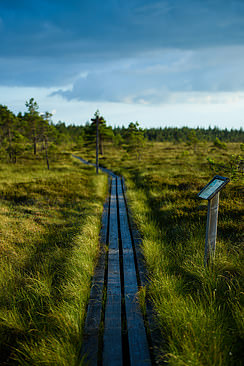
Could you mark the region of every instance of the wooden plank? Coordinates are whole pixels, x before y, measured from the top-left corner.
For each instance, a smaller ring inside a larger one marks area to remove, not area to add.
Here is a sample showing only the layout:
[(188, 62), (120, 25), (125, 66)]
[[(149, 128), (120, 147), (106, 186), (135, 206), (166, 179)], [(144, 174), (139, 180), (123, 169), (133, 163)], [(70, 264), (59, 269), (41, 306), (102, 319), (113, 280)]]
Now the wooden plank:
[(119, 212), (120, 226), (121, 238), (123, 250), (124, 285), (124, 290), (127, 326), (129, 346), (130, 358), (131, 366), (138, 365), (138, 366), (151, 365), (151, 363), (148, 345), (144, 322), (136, 296), (138, 291), (136, 271), (133, 248), (129, 227), (127, 213), (120, 180), (118, 180), (117, 190), (118, 192)]
[(100, 235), (101, 254), (99, 258), (98, 263), (95, 269), (90, 295), (87, 311), (83, 334), (83, 341), (82, 345), (81, 356), (88, 362), (90, 366), (97, 366), (98, 359), (99, 335), (99, 330), (102, 311), (102, 303), (104, 282), (105, 264), (105, 248), (107, 232), (108, 224), (108, 214), (109, 198), (105, 201), (102, 219), (102, 225)]
[[(166, 342), (162, 337), (158, 324), (157, 319), (156, 321), (157, 316), (154, 310), (153, 305), (146, 297), (146, 320), (148, 332), (149, 342), (149, 347), (153, 364), (163, 365), (167, 363), (161, 360), (161, 356), (159, 352), (160, 347)], [(149, 280), (148, 280), (144, 258), (141, 247), (142, 241), (140, 234), (133, 220), (133, 218), (129, 208), (127, 204), (126, 194), (126, 190), (124, 178), (122, 178), (122, 186), (124, 194), (124, 197), (127, 208), (127, 212), (129, 215), (128, 219), (130, 223), (131, 228), (131, 232), (132, 238), (136, 253), (137, 262), (140, 284), (140, 286), (146, 286)]]
[(124, 198), (127, 209), (128, 220), (130, 223), (132, 239), (133, 241), (136, 254), (138, 270), (140, 284), (141, 286), (145, 286), (148, 282), (147, 276), (146, 275), (146, 271), (144, 258), (141, 247), (142, 242), (140, 234), (134, 222), (132, 217), (132, 213), (131, 213), (127, 203), (125, 181), (123, 177), (122, 180), (122, 187), (124, 195)]
[[(107, 290), (107, 301), (105, 313), (103, 360), (103, 366), (109, 365), (122, 366), (123, 362), (122, 339), (121, 308), (121, 293), (120, 274), (119, 251), (117, 214), (116, 197), (116, 175), (108, 169), (100, 167), (101, 170), (111, 176), (113, 181), (111, 200), (111, 215), (109, 221), (111, 230), (109, 237), (108, 269)], [(119, 200), (122, 213), (120, 209), (120, 220), (122, 243), (124, 247), (123, 252), (124, 292), (128, 334), (129, 348), (131, 366), (136, 365), (147, 365), (151, 364), (143, 318), (139, 308), (136, 296), (138, 290), (133, 248), (130, 233), (125, 203), (122, 198), (123, 194), (120, 181), (118, 185)], [(95, 299), (93, 305), (90, 311), (95, 311), (97, 305)], [(139, 274), (143, 274), (143, 267), (139, 264)], [(94, 325), (95, 316), (92, 316), (93, 322), (91, 320), (91, 329)], [(136, 237), (136, 249), (139, 250), (139, 244)], [(80, 159), (84, 163), (95, 166), (95, 165)], [(138, 251), (139, 256), (142, 254)]]
[(109, 236), (108, 269), (107, 294), (107, 300), (105, 314), (103, 354), (103, 366), (122, 366), (123, 362), (122, 345), (121, 315), (121, 291), (120, 274), (119, 253), (118, 230), (117, 212), (116, 189), (116, 178), (112, 178), (110, 209), (110, 225)]
[[(99, 166), (99, 169), (110, 176), (116, 178), (117, 176), (110, 170), (106, 168)], [(88, 165), (96, 167), (96, 164), (90, 162), (80, 157), (73, 155), (72, 155), (73, 157), (78, 159), (85, 164)]]

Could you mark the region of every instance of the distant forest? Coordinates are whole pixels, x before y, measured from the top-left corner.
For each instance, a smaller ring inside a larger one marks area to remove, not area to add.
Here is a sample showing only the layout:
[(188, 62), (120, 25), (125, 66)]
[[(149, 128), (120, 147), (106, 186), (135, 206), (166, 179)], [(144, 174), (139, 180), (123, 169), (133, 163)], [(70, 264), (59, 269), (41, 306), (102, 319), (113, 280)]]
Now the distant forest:
[[(39, 106), (33, 98), (25, 103), (27, 111), (23, 114), (19, 113), (16, 115), (5, 106), (0, 104), (0, 157), (8, 155), (10, 162), (16, 162), (17, 157), (28, 151), (32, 151), (35, 156), (38, 151), (42, 151), (46, 157), (48, 166), (48, 153), (55, 149), (59, 145), (71, 145), (77, 149), (83, 146), (90, 146), (94, 144), (96, 133), (96, 127), (94, 122), (87, 122), (83, 125), (66, 125), (66, 123), (59, 121), (56, 125), (52, 121), (52, 116), (49, 112), (43, 113), (38, 112)], [(220, 146), (223, 142), (235, 142), (244, 143), (244, 132), (242, 128), (239, 130), (234, 129), (228, 130), (226, 129), (222, 130), (216, 127), (207, 129), (199, 128), (194, 129), (186, 127), (179, 128), (171, 127), (150, 128), (142, 129), (138, 122), (131, 122), (128, 127), (115, 127), (107, 126), (106, 120), (100, 116), (99, 133), (100, 131), (100, 153), (103, 154), (103, 144), (105, 140), (110, 141), (119, 146), (129, 146), (142, 145), (147, 141), (157, 141), (161, 142), (168, 141), (176, 143), (183, 142), (194, 144), (201, 141), (211, 141)], [(99, 111), (96, 111), (94, 115), (99, 115)]]
[[(235, 129), (228, 130), (226, 129), (220, 129), (217, 127), (210, 127), (207, 129), (197, 127), (195, 129), (187, 127), (183, 127), (179, 128), (175, 127), (161, 127), (157, 128), (150, 128), (140, 129), (143, 133), (144, 137), (149, 141), (154, 141), (163, 142), (167, 141), (172, 142), (189, 142), (193, 133), (199, 141), (205, 141), (214, 142), (217, 138), (224, 142), (237, 142), (244, 143), (244, 131), (241, 127), (239, 130)], [(80, 125), (80, 126), (72, 124), (67, 126), (64, 122), (59, 122), (54, 126), (58, 131), (68, 136), (74, 141), (77, 139), (77, 136), (85, 136), (86, 133), (90, 125), (89, 121), (84, 125)], [(128, 132), (128, 127), (123, 126), (121, 127), (112, 127), (112, 129), (114, 136), (120, 136), (123, 138), (125, 138)]]
[[(221, 141), (226, 142), (243, 142), (244, 136), (244, 131), (242, 128), (239, 130), (233, 130), (235, 129), (228, 130), (226, 129), (222, 130), (216, 127), (213, 128), (209, 127), (208, 129), (198, 128), (194, 129), (197, 139), (201, 141), (215, 141), (216, 137), (220, 139)], [(192, 129), (187, 127), (177, 128), (164, 127), (166, 128), (161, 128), (153, 129), (155, 128), (147, 129), (145, 133), (146, 137), (150, 140), (163, 141), (173, 141), (178, 142), (183, 141), (187, 141), (187, 140)]]

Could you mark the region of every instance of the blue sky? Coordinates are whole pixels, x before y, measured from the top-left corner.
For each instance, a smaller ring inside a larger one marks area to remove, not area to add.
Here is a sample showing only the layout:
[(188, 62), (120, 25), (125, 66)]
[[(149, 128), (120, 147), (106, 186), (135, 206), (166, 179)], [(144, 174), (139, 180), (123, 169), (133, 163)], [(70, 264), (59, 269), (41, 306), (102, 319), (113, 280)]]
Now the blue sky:
[(244, 0), (238, 0), (108, 0), (104, 1), (98, 0), (43, 0), (39, 2), (28, 0), (0, 0), (0, 103), (8, 105), (14, 111), (25, 111), (25, 101), (33, 96), (40, 105), (40, 110), (52, 112), (54, 121), (62, 120), (68, 123), (86, 123), (98, 108), (109, 123), (119, 125), (138, 120), (142, 126), (178, 126), (187, 125), (191, 127), (216, 125), (222, 128), (238, 128), (244, 125)]

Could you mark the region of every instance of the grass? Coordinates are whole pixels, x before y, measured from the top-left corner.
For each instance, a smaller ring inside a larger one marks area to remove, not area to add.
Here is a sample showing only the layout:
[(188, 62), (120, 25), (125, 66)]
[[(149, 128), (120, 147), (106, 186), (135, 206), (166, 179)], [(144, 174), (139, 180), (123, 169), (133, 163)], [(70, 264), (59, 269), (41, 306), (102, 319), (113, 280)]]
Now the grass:
[[(154, 305), (156, 320), (164, 341), (158, 351), (158, 359), (170, 365), (219, 366), (242, 366), (243, 326), (243, 215), (243, 175), (234, 164), (237, 156), (241, 155), (240, 144), (227, 144), (224, 150), (210, 143), (199, 143), (195, 152), (192, 147), (182, 143), (175, 145), (171, 143), (148, 143), (139, 161), (120, 147), (116, 149), (111, 145), (105, 146), (105, 154), (100, 159), (100, 163), (125, 177), (130, 208), (142, 236), (142, 246), (149, 279), (147, 287), (141, 290), (141, 303), (146, 295)], [(44, 162), (27, 160), (14, 166), (2, 164), (0, 172), (0, 228), (1, 232), (0, 253), (0, 363), (8, 365), (80, 365), (79, 355), (82, 339), (82, 330), (93, 269), (99, 252), (98, 241), (102, 208), (106, 193), (106, 177), (100, 174), (96, 177), (93, 169), (85, 166), (71, 158), (69, 154), (64, 154), (52, 162), (50, 171), (45, 170)], [(231, 181), (220, 194), (219, 218), (216, 257), (212, 268), (205, 269), (203, 265), (207, 202), (197, 198), (197, 193), (216, 174), (230, 177)], [(94, 161), (90, 151), (84, 149), (76, 154)]]
[(94, 169), (83, 165), (68, 154), (61, 154), (59, 159), (52, 163), (51, 170), (47, 171), (43, 162), (38, 160), (26, 160), (14, 165), (0, 164), (0, 229), (1, 233), (0, 252), (0, 364), (5, 365), (82, 365), (79, 354), (82, 340), (82, 331), (90, 289), (91, 278), (99, 251), (98, 241), (100, 228), (100, 220), (107, 189), (107, 178), (103, 175), (95, 176)]
[[(149, 278), (147, 293), (154, 306), (156, 313), (156, 321), (159, 326), (164, 341), (159, 352), (158, 358), (165, 361), (170, 365), (196, 365), (203, 366), (242, 365), (243, 356), (243, 251), (243, 174), (232, 163), (236, 156), (241, 155), (240, 144), (226, 144), (226, 149), (222, 150), (210, 143), (199, 143), (196, 150), (182, 143), (176, 145), (172, 143), (148, 143), (140, 160), (136, 160), (135, 156), (129, 156), (123, 149), (115, 151), (109, 144), (105, 149), (105, 156), (100, 160), (103, 165), (126, 177), (128, 199), (135, 220), (142, 235), (142, 247)], [(219, 218), (216, 257), (212, 268), (205, 269), (203, 265), (207, 208), (207, 202), (197, 198), (197, 194), (215, 174), (231, 177), (231, 181), (220, 194)]]

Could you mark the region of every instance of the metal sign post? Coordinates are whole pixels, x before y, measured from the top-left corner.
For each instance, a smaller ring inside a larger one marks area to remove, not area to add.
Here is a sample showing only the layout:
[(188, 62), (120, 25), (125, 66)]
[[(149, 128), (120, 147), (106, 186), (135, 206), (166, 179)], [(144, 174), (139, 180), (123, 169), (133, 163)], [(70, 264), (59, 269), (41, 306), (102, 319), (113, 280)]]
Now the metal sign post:
[(204, 267), (208, 266), (213, 261), (215, 254), (216, 245), (217, 229), (218, 213), (219, 201), (219, 193), (222, 188), (230, 181), (229, 178), (223, 177), (217, 175), (198, 193), (198, 197), (208, 200), (208, 209), (207, 220), (206, 233), (205, 246)]

